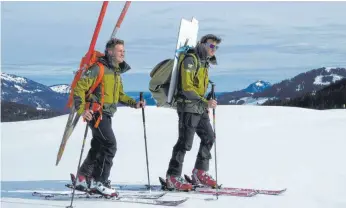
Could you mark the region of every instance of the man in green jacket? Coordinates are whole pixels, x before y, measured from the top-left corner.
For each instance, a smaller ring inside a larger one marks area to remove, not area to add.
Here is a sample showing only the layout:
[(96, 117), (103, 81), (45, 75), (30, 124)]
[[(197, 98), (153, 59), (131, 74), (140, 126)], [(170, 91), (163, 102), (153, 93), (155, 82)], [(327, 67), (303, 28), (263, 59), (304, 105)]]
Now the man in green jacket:
[(192, 178), (195, 183), (211, 187), (216, 187), (216, 181), (208, 174), (209, 166), (209, 161), (211, 158), (211, 149), (215, 140), (209, 117), (209, 108), (216, 108), (217, 102), (212, 99), (208, 100), (204, 97), (207, 91), (209, 80), (208, 72), (210, 64), (216, 64), (216, 60), (215, 53), (221, 41), (220, 38), (212, 34), (209, 34), (202, 37), (200, 41), (195, 48), (187, 52), (187, 55), (182, 54), (179, 63), (179, 68), (180, 76), (178, 80), (178, 85), (177, 108), (179, 119), (179, 138), (173, 149), (167, 172), (166, 179), (167, 185), (169, 189), (175, 189), (183, 191), (192, 190), (192, 185), (188, 183), (181, 177), (184, 159), (186, 152), (191, 150), (195, 133), (200, 137), (201, 141), (196, 161), (195, 166), (192, 172)]
[[(112, 161), (117, 151), (117, 145), (115, 136), (112, 127), (112, 118), (117, 109), (117, 105), (119, 102), (127, 106), (134, 108), (138, 108), (145, 107), (145, 101), (136, 102), (135, 100), (124, 93), (122, 81), (120, 74), (127, 71), (131, 68), (124, 60), (124, 41), (117, 39), (112, 39), (107, 42), (104, 56), (98, 59), (98, 63), (103, 65), (104, 73), (102, 81), (87, 99), (85, 95), (94, 83), (95, 83), (100, 71), (100, 65), (94, 64), (81, 78), (76, 85), (74, 92), (74, 101), (78, 114), (87, 120), (92, 131), (91, 147), (86, 158), (78, 171), (79, 176), (76, 180), (76, 185), (78, 188), (95, 190), (101, 194), (109, 196), (117, 196), (117, 192), (110, 185), (110, 181), (108, 180), (113, 163)], [(102, 107), (102, 114), (94, 109)], [(100, 117), (99, 123), (96, 129), (95, 124)], [(86, 103), (90, 103), (90, 108), (86, 108)], [(100, 105), (103, 99), (103, 106)], [(102, 100), (102, 92), (104, 96)]]

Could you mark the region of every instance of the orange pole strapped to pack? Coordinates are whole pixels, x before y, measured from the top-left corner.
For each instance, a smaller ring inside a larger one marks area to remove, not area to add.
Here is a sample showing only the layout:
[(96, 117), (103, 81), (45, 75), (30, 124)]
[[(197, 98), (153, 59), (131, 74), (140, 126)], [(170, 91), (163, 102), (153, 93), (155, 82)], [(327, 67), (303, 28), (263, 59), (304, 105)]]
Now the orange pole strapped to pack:
[(68, 100), (67, 105), (70, 109), (72, 107), (73, 99), (73, 90), (76, 85), (77, 82), (80, 78), (86, 65), (88, 64), (91, 58), (91, 56), (95, 48), (96, 43), (102, 24), (108, 5), (109, 2), (108, 1), (104, 1), (102, 5), (102, 6), (98, 19), (94, 32), (88, 51), (85, 57), (84, 56), (81, 62), (80, 67), (72, 83), (71, 88), (71, 92)]
[(117, 31), (120, 27), (120, 25), (121, 25), (124, 18), (131, 3), (131, 1), (126, 1), (126, 2), (122, 11), (119, 17), (115, 27), (112, 33), (111, 38), (111, 39), (115, 38), (116, 33)]

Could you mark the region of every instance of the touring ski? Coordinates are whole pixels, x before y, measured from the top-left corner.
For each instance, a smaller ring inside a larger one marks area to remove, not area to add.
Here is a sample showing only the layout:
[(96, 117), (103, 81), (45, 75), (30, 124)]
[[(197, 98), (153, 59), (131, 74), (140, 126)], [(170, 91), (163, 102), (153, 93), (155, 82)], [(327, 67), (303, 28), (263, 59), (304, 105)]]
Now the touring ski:
[[(217, 190), (218, 189), (213, 189), (208, 187), (194, 186), (192, 190), (186, 193), (206, 194), (209, 195), (228, 196), (248, 197), (251, 197), (256, 195), (258, 193), (252, 190), (246, 191), (248, 190), (226, 190), (221, 188)], [(166, 191), (173, 192), (181, 192), (179, 191), (173, 190), (169, 190), (167, 187), (166, 181), (161, 177), (159, 177), (159, 180), (161, 184), (161, 189)]]
[[(195, 185), (197, 184), (193, 185), (193, 190), (185, 193), (198, 194), (220, 195), (231, 196), (254, 196), (258, 194), (267, 195), (279, 195), (285, 192), (287, 190), (285, 189), (270, 190), (262, 189), (243, 188), (229, 187), (225, 187), (219, 186), (218, 190), (214, 188), (202, 186), (203, 185)], [(166, 180), (159, 176), (159, 180), (161, 185), (152, 185), (149, 187), (148, 185), (132, 184), (126, 184), (122, 185), (116, 184), (114, 186), (115, 189), (123, 191), (148, 191), (150, 187), (151, 191), (164, 191), (168, 193), (172, 193), (179, 192), (174, 190), (172, 191), (168, 190), (166, 186)], [(185, 176), (188, 180), (191, 180), (189, 176)]]
[[(281, 194), (286, 191), (286, 188), (284, 189), (273, 190), (259, 189), (244, 188), (228, 187), (220, 187), (220, 190), (235, 191), (250, 191), (258, 193), (256, 194), (273, 195), (277, 195)], [(191, 177), (185, 174), (184, 177), (186, 181), (193, 184)], [(194, 185), (196, 185), (195, 183)], [(211, 189), (210, 187), (209, 189)]]
[[(129, 198), (150, 199), (158, 199), (164, 196), (167, 193), (152, 193), (132, 192), (118, 192), (119, 196), (116, 198)], [(37, 191), (32, 193), (33, 196), (42, 197), (47, 198), (45, 199), (53, 198), (57, 198), (55, 199), (61, 198), (63, 199), (72, 197), (72, 193), (68, 191), (53, 191), (55, 192), (50, 191), (44, 192), (46, 191)], [(75, 198), (97, 198), (95, 199), (101, 198), (110, 199), (110, 197), (106, 197), (96, 193), (91, 193), (79, 191), (80, 192), (75, 193)]]
[[(183, 203), (189, 199), (185, 198), (176, 200), (160, 200), (159, 198), (163, 196), (163, 193), (162, 196), (161, 196), (157, 194), (129, 194), (120, 195), (117, 197), (112, 197), (110, 198), (104, 197), (100, 195), (92, 195), (85, 193), (80, 193), (76, 194), (75, 192), (75, 199), (79, 201), (83, 200), (84, 201), (103, 201), (118, 202), (135, 203), (155, 205), (170, 206), (177, 206)], [(71, 198), (72, 194), (68, 193), (54, 193), (34, 192), (33, 195), (34, 196), (42, 197), (47, 200), (58, 200), (62, 201), (67, 200), (71, 200)]]

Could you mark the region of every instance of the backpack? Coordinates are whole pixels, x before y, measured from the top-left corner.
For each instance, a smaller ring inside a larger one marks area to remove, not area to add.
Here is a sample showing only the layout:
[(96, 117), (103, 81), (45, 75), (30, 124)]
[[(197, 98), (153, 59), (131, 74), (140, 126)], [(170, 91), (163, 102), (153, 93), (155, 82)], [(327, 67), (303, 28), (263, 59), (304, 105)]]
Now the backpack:
[[(180, 75), (179, 70), (177, 74), (178, 77), (176, 82), (176, 86), (174, 88), (173, 98), (171, 103), (168, 103), (167, 101), (170, 85), (172, 70), (173, 72), (174, 59), (165, 59), (157, 64), (150, 73), (149, 89), (153, 97), (156, 102), (156, 107), (166, 107), (176, 109), (177, 102), (177, 97), (180, 90), (178, 86), (179, 84), (179, 79)], [(192, 50), (192, 48), (188, 46), (185, 46), (179, 49), (178, 69), (180, 69), (179, 65), (180, 67), (185, 57), (189, 56), (193, 57), (198, 65), (196, 72), (196, 75), (199, 68), (199, 62), (196, 56), (191, 54), (190, 50)]]
[(86, 102), (86, 104), (85, 109), (89, 109), (91, 108), (94, 112), (99, 111), (100, 115), (94, 126), (96, 128), (98, 127), (99, 123), (102, 118), (102, 112), (104, 101), (104, 84), (103, 80), (104, 70), (104, 65), (97, 60), (101, 57), (105, 55), (104, 54), (98, 51), (93, 51), (90, 58), (89, 62), (87, 62), (86, 57), (87, 59), (87, 55), (84, 56), (81, 60), (80, 64), (80, 68), (77, 72), (71, 85), (71, 89), (68, 100), (67, 105), (68, 108), (74, 109), (73, 97), (74, 93), (74, 89), (77, 83), (80, 79), (86, 72), (88, 70), (94, 65), (97, 64), (99, 67), (99, 73), (97, 78), (95, 82), (90, 88), (86, 94), (86, 99), (92, 94), (97, 87), (101, 84), (101, 99), (100, 103), (94, 103)]

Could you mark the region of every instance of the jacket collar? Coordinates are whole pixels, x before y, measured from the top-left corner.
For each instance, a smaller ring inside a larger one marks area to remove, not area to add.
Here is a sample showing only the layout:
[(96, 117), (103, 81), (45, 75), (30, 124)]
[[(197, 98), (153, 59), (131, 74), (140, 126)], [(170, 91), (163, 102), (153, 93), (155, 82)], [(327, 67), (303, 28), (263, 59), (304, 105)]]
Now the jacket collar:
[(99, 62), (101, 63), (111, 70), (116, 72), (123, 73), (124, 73), (131, 69), (130, 65), (128, 65), (125, 61), (121, 62), (123, 63), (117, 64), (114, 66), (111, 61), (110, 62), (107, 56), (104, 56), (99, 58)]

